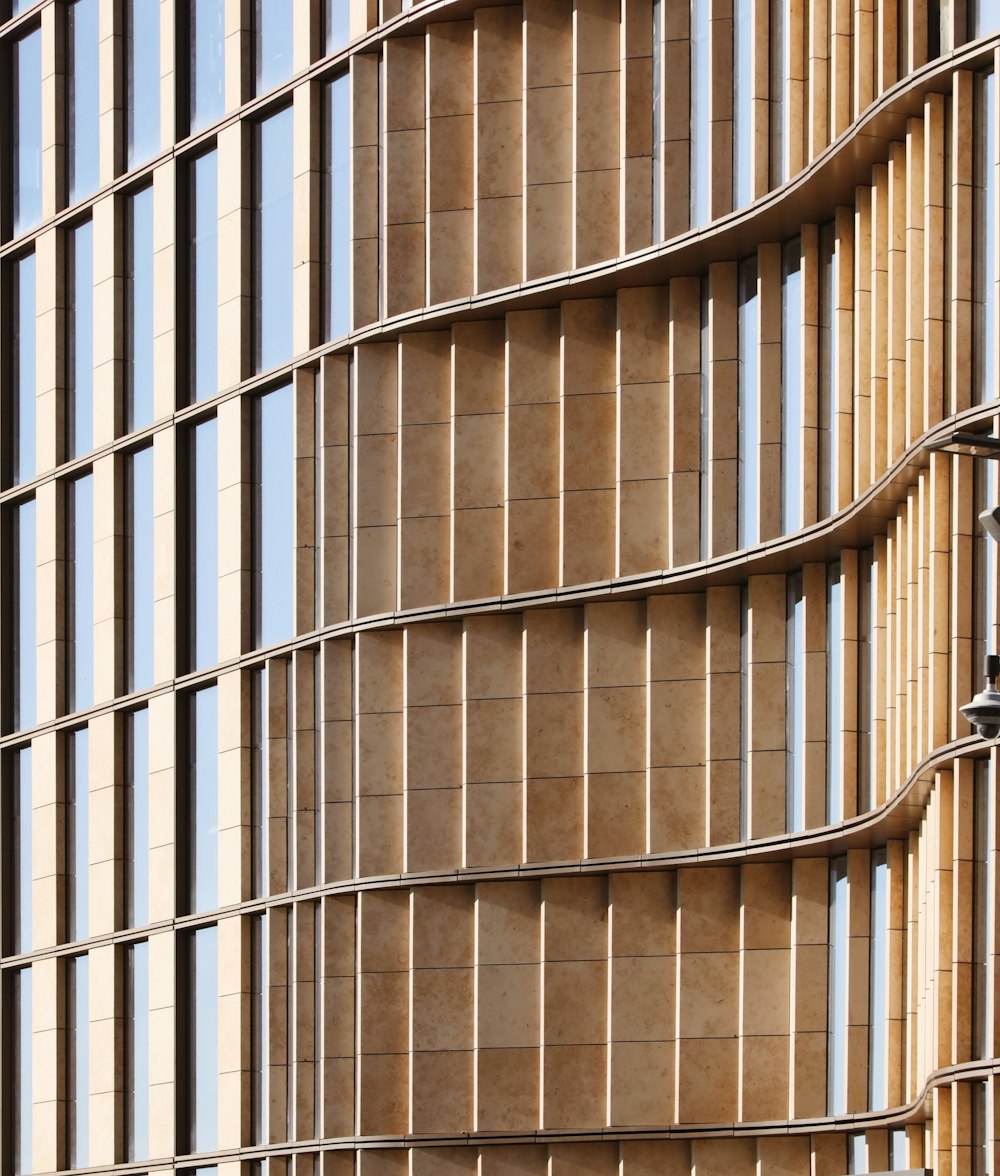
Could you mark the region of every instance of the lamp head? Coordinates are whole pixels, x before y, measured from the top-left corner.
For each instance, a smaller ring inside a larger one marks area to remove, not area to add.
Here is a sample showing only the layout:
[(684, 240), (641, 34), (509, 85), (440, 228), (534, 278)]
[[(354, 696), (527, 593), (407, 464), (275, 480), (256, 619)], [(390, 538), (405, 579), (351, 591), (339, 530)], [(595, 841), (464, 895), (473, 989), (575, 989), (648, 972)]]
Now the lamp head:
[(1000, 672), (1000, 656), (988, 654), (984, 660), (984, 672), (987, 680), (985, 689), (976, 695), (971, 702), (961, 707), (961, 711), (975, 728), (981, 737), (988, 740), (997, 740), (1000, 736), (1000, 692), (996, 688), (996, 680)]
[(994, 507), (983, 511), (978, 515), (980, 524), (990, 537), (1000, 543), (1000, 504)]

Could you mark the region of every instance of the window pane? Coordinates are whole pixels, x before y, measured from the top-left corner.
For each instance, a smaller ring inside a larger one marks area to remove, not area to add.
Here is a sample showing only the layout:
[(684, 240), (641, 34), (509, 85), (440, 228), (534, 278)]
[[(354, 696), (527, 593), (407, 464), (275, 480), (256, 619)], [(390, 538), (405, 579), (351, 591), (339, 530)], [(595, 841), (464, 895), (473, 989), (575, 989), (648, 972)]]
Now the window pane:
[(652, 206), (652, 238), (654, 242), (662, 239), (664, 232), (663, 199), (663, 166), (665, 133), (664, 126), (663, 95), (663, 7), (667, 0), (653, 0), (652, 15)]
[(973, 855), (972, 920), (973, 934), (972, 965), (972, 1058), (991, 1057), (992, 1011), (989, 997), (993, 950), (993, 929), (989, 914), (989, 897), (992, 893), (994, 868), (990, 832), (995, 815), (994, 769), (991, 760), (976, 760), (975, 765), (973, 808)]
[(217, 760), (218, 752), (216, 687), (210, 687), (188, 696), (188, 758), (189, 852), (190, 869), (189, 904), (191, 913), (208, 910), (217, 906), (218, 884), (218, 779)]
[(255, 19), (254, 24), (256, 93), (261, 94), (273, 88), (292, 74), (292, 6), (285, 0), (255, 0)]
[(224, 55), (225, 38), (224, 25), (225, 0), (189, 0), (190, 27), (190, 129), (192, 133), (222, 117), (225, 111), (224, 80), (225, 76)]
[(830, 945), (829, 962), (828, 1054), (828, 1114), (840, 1114), (846, 1110), (847, 977), (848, 943), (847, 905), (848, 899), (846, 858), (837, 858), (830, 863), (829, 936)]
[(189, 1026), (190, 1036), (189, 1044), (191, 1064), (190, 1094), (191, 1151), (212, 1150), (216, 1144), (218, 1064), (218, 974), (217, 929), (213, 926), (196, 930), (192, 936), (190, 991), (192, 1006)]
[(218, 523), (217, 423), (215, 417), (196, 425), (191, 434), (191, 459), (194, 465), (189, 520), (189, 579), (191, 598), (189, 605), (191, 670), (214, 664), (217, 658), (218, 594)]
[(752, 153), (753, 70), (753, 17), (752, 0), (733, 0), (734, 33), (734, 108), (733, 112), (734, 180), (734, 208), (741, 208), (753, 200)]
[(148, 755), (148, 711), (145, 708), (126, 714), (126, 834), (128, 842), (126, 856), (127, 880), (127, 916), (129, 926), (142, 926), (148, 922), (149, 862)]
[(801, 346), (802, 312), (799, 238), (795, 238), (783, 247), (782, 302), (782, 437), (783, 533), (790, 533), (803, 527), (803, 501), (802, 438), (803, 420), (801, 366)]
[(875, 715), (877, 675), (874, 641), (874, 619), (877, 614), (876, 585), (877, 570), (871, 550), (860, 552), (859, 563), (858, 635), (858, 812), (865, 812), (874, 805)]
[(805, 762), (806, 758), (805, 725), (806, 668), (805, 661), (805, 616), (806, 610), (801, 572), (788, 577), (786, 633), (786, 818), (788, 831), (797, 831), (806, 828)]
[(251, 690), (252, 755), (251, 828), (252, 890), (253, 897), (262, 897), (269, 893), (267, 801), (268, 791), (268, 758), (267, 749), (268, 707), (267, 692), (268, 678), (266, 669), (252, 670)]
[(12, 480), (14, 484), (28, 480), (34, 476), (36, 466), (36, 268), (34, 253), (14, 261), (12, 270), (13, 352), (12, 442)]
[(973, 37), (979, 37), (1000, 28), (1000, 0), (974, 0), (972, 17), (970, 23)]
[(256, 466), (254, 516), (254, 562), (256, 646), (267, 646), (286, 639), (294, 632), (294, 458), (292, 385), (287, 385), (255, 400), (256, 418), (255, 456)]
[(36, 598), (35, 503), (33, 499), (15, 506), (13, 513), (13, 556), (17, 569), (13, 615), (14, 659), (13, 710), (14, 730), (34, 725), (36, 709)]
[(754, 256), (741, 263), (739, 271), (738, 335), (739, 419), (739, 487), (739, 543), (742, 548), (757, 544), (759, 536), (758, 502), (759, 494), (758, 442), (760, 411), (758, 385), (759, 363), (759, 308), (757, 286), (757, 262)]
[(265, 914), (251, 918), (251, 1118), (254, 1142), (266, 1143), (268, 1115), (268, 1006), (266, 993), (267, 981), (270, 971), (268, 964), (268, 919)]
[(70, 1163), (72, 1167), (86, 1167), (89, 1159), (89, 963), (87, 955), (68, 959), (68, 1063), (67, 1067), (69, 1115), (68, 1113)]
[(70, 605), (67, 621), (67, 635), (69, 711), (90, 707), (93, 701), (93, 634), (94, 612), (93, 599), (94, 575), (93, 550), (93, 477), (89, 475), (70, 481), (67, 526), (68, 547), (67, 558), (67, 595)]
[(702, 0), (690, 0), (690, 221), (692, 228), (706, 223), (710, 220), (709, 183), (711, 170), (710, 147), (711, 116), (710, 103), (710, 55), (709, 26), (710, 6)]
[(788, 83), (790, 15), (787, 10), (788, 0), (770, 0), (770, 96), (769, 107), (770, 129), (770, 182), (772, 187), (780, 184), (788, 178), (788, 140), (787, 129), (784, 124), (788, 109), (786, 96)]
[(996, 398), (996, 334), (995, 325), (996, 303), (996, 201), (997, 197), (995, 131), (995, 80), (992, 71), (976, 76), (976, 149), (973, 153), (974, 183), (974, 225), (973, 276), (974, 284), (973, 403), (983, 403)]
[(156, 154), (160, 146), (160, 15), (159, 6), (146, 0), (128, 0), (126, 12), (126, 28), (128, 163), (129, 169)]
[(149, 446), (130, 454), (128, 461), (130, 477), (126, 504), (127, 558), (126, 650), (128, 690), (147, 688), (153, 681), (154, 585), (153, 522), (153, 448)]
[(75, 0), (68, 7), (67, 65), (68, 155), (69, 200), (73, 202), (94, 191), (99, 185), (99, 0)]
[(89, 901), (89, 807), (88, 730), (84, 728), (68, 735), (66, 771), (66, 852), (68, 940), (72, 941), (86, 938), (88, 931)]
[(69, 299), (67, 307), (67, 417), (68, 457), (77, 457), (93, 449), (93, 243), (92, 222), (87, 221), (69, 231), (67, 245)]
[(324, 38), (325, 54), (332, 54), (348, 43), (350, 38), (349, 19), (349, 0), (324, 0), (323, 9)]
[(13, 1170), (18, 1175), (32, 1172), (32, 1130), (33, 1126), (32, 1103), (32, 979), (30, 967), (12, 973), (13, 1053), (14, 1114), (13, 1119)]
[(12, 44), (12, 95), (14, 107), (13, 178), (13, 231), (18, 234), (40, 221), (42, 213), (41, 188), (41, 167), (42, 147), (41, 124), (42, 103), (41, 88), (41, 30), (37, 29)]
[(127, 1155), (129, 1159), (142, 1159), (148, 1156), (149, 1071), (149, 979), (148, 942), (138, 942), (127, 948), (128, 985), (127, 992), (128, 1009), (126, 1030), (127, 1128)]
[(193, 160), (190, 176), (190, 285), (191, 309), (189, 318), (191, 401), (197, 401), (218, 391), (218, 243), (217, 152), (211, 151)]
[(126, 323), (127, 329), (125, 379), (126, 386), (127, 426), (129, 431), (141, 428), (153, 421), (153, 192), (150, 186), (134, 194), (127, 202), (127, 234), (128, 256), (126, 279)]
[(32, 950), (32, 774), (31, 746), (12, 751), (10, 761), (12, 770), (11, 789), (10, 824), (11, 877), (13, 888), (11, 917), (12, 921), (11, 951), (16, 954)]
[(869, 1109), (882, 1110), (887, 1104), (888, 1002), (888, 871), (886, 849), (882, 848), (871, 851), (871, 925), (870, 988), (871, 993), (869, 1055)]
[(827, 587), (827, 641), (826, 664), (827, 696), (827, 822), (832, 823), (844, 820), (843, 787), (843, 692), (843, 589), (840, 565), (838, 561), (829, 567)]
[(256, 155), (254, 174), (255, 197), (254, 202), (254, 308), (255, 367), (257, 371), (265, 370), (287, 360), (292, 353), (293, 259), (292, 239), (293, 207), (292, 111), (290, 107), (255, 125)]
[(836, 333), (834, 328), (837, 282), (837, 262), (835, 228), (831, 223), (821, 227), (819, 250), (819, 315), (818, 444), (819, 448), (818, 513), (820, 518), (833, 514), (837, 508), (837, 490), (834, 469), (837, 429), (837, 372)]
[(324, 294), (327, 311), (327, 337), (332, 339), (346, 334), (350, 327), (350, 186), (349, 163), (349, 77), (345, 75), (325, 87), (326, 116), (325, 146), (328, 154), (324, 171), (324, 229), (326, 237)]

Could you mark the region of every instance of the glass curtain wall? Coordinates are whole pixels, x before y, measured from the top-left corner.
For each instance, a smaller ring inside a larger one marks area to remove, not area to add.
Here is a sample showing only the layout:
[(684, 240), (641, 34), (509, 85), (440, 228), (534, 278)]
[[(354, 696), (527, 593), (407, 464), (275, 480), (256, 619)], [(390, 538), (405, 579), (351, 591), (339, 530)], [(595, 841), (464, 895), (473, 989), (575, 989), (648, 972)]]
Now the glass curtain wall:
[(189, 331), (190, 400), (194, 402), (214, 394), (218, 389), (218, 161), (217, 151), (213, 150), (194, 158), (189, 173), (189, 307), (188, 327)]
[(783, 533), (790, 533), (801, 529), (804, 523), (803, 482), (803, 425), (802, 350), (802, 294), (800, 260), (800, 240), (796, 238), (784, 245), (782, 255), (782, 504)]
[(832, 222), (821, 226), (819, 240), (819, 330), (818, 334), (819, 356), (817, 389), (818, 395), (818, 517), (822, 519), (835, 513), (837, 506), (835, 467), (837, 427), (837, 359), (835, 316), (837, 282), (837, 261), (835, 227)]
[(13, 42), (11, 50), (11, 86), (13, 137), (12, 148), (12, 225), (14, 234), (18, 235), (39, 222), (42, 215), (42, 155), (41, 30), (37, 28)]
[(260, 372), (286, 361), (292, 354), (293, 260), (293, 123), (291, 106), (255, 124), (253, 225), (255, 370)]
[(160, 15), (159, 6), (146, 0), (127, 0), (125, 7), (125, 46), (127, 105), (126, 115), (127, 135), (127, 165), (130, 169), (157, 154), (160, 147)]
[(993, 946), (993, 930), (989, 916), (989, 896), (994, 888), (991, 828), (995, 818), (995, 771), (991, 760), (977, 760), (975, 766), (973, 809), (973, 934), (972, 957), (972, 1057), (977, 1058), (991, 1057), (992, 1026), (990, 992)]
[(12, 721), (15, 730), (34, 726), (36, 707), (36, 557), (35, 500), (30, 499), (14, 507), (12, 513), (12, 534), (13, 560), (16, 570), (12, 615), (13, 658)]
[(153, 188), (149, 186), (128, 197), (126, 208), (127, 262), (125, 281), (126, 311), (126, 354), (125, 371), (127, 428), (130, 432), (152, 423), (154, 413), (153, 396), (154, 362), (153, 347), (154, 329), (153, 306)]
[(294, 561), (295, 509), (294, 404), (292, 385), (285, 385), (254, 400), (254, 440), (253, 565), (255, 645), (262, 648), (294, 635)]
[(998, 396), (996, 357), (997, 272), (995, 259), (997, 220), (995, 74), (991, 71), (976, 76), (976, 149), (973, 154), (974, 205), (973, 253), (974, 311), (973, 357), (973, 401), (981, 404)]
[(843, 1114), (846, 1110), (847, 989), (846, 984), (848, 957), (848, 890), (846, 857), (840, 857), (830, 862), (829, 903), (828, 1035), (828, 1053), (827, 1110), (829, 1114)]
[(663, 240), (664, 232), (663, 203), (663, 154), (664, 132), (663, 89), (663, 6), (668, 0), (653, 0), (652, 7), (652, 179), (652, 241)]
[(710, 27), (710, 5), (702, 0), (691, 0), (690, 9), (690, 118), (689, 123), (690, 165), (690, 224), (692, 228), (708, 223), (711, 217), (710, 202), (711, 150), (710, 146), (711, 124), (710, 94), (711, 90)]
[(188, 904), (190, 913), (205, 911), (218, 906), (218, 738), (217, 689), (213, 686), (188, 695), (186, 709), (188, 762), (188, 839), (189, 873)]
[(789, 0), (769, 0), (770, 21), (769, 34), (770, 44), (769, 67), (769, 97), (770, 183), (773, 188), (784, 182), (789, 176), (788, 129), (786, 125), (789, 110), (788, 93), (790, 15), (788, 8)]
[(973, 38), (983, 36), (1000, 28), (1000, 0), (972, 0), (969, 20), (970, 34)]
[(83, 940), (88, 936), (89, 914), (89, 743), (87, 727), (72, 732), (67, 736), (66, 759), (66, 825), (65, 829), (67, 901), (67, 941)]
[(325, 118), (324, 214), (323, 219), (324, 242), (324, 295), (327, 339), (333, 339), (347, 334), (350, 328), (350, 195), (349, 147), (350, 141), (349, 76), (345, 75), (324, 86)]
[(10, 875), (12, 890), (10, 913), (11, 920), (10, 950), (14, 955), (32, 950), (32, 771), (31, 746), (11, 751), (8, 762), (11, 767), (8, 850), (11, 856)]
[(225, 111), (225, 0), (187, 0), (188, 4), (190, 58), (188, 62), (189, 78), (189, 130), (193, 133), (221, 118)]
[(827, 569), (827, 649), (826, 653), (827, 721), (826, 762), (827, 794), (827, 823), (835, 823), (844, 820), (843, 787), (844, 691), (843, 670), (844, 657), (843, 636), (843, 583), (839, 560)]
[(89, 961), (86, 955), (67, 959), (67, 1070), (68, 1135), (70, 1167), (87, 1167), (89, 1159), (89, 1109), (90, 1095), (89, 1072), (90, 1051), (89, 994)]
[(67, 500), (67, 598), (69, 605), (66, 620), (68, 711), (81, 710), (93, 703), (94, 646), (93, 641), (94, 611), (94, 577), (93, 476), (89, 474), (69, 482)]
[(349, 20), (350, 12), (349, 0), (323, 0), (323, 43), (326, 56), (334, 53), (347, 44), (350, 38), (350, 24)]
[(126, 840), (125, 866), (126, 882), (126, 915), (128, 926), (139, 927), (149, 922), (149, 772), (148, 749), (148, 711), (143, 708), (125, 714), (125, 813), (124, 817)]
[(13, 1037), (12, 1081), (13, 1091), (12, 1139), (13, 1169), (16, 1176), (32, 1172), (33, 1095), (32, 1036), (32, 970), (28, 967), (11, 972)]
[(148, 1157), (149, 1099), (149, 1016), (150, 1006), (148, 941), (135, 942), (127, 948), (126, 1023), (126, 1139), (127, 1155), (130, 1160), (139, 1160)]
[(741, 208), (751, 203), (754, 197), (752, 163), (753, 115), (753, 0), (733, 0), (734, 41), (733, 52), (733, 194), (734, 208)]
[(757, 258), (753, 256), (740, 263), (738, 278), (738, 385), (739, 407), (738, 469), (739, 547), (751, 547), (759, 541), (759, 339), (760, 333)]
[(153, 493), (153, 447), (148, 446), (127, 456), (128, 479), (125, 498), (126, 516), (126, 666), (127, 690), (132, 691), (149, 687), (153, 681), (154, 589), (154, 562), (153, 539), (154, 516)]
[(71, 459), (90, 452), (93, 447), (93, 352), (94, 329), (93, 306), (93, 223), (88, 220), (69, 230), (67, 242), (67, 284), (71, 294), (66, 308), (67, 324), (67, 374), (66, 407), (67, 455)]
[(888, 1016), (889, 1011), (888, 940), (888, 869), (886, 848), (872, 850), (871, 867), (870, 993), (869, 1028), (869, 1109), (880, 1110), (888, 1105)]
[(293, 7), (285, 0), (255, 0), (254, 11), (255, 93), (259, 95), (268, 91), (288, 78), (292, 72), (292, 31)]
[(188, 974), (178, 978), (188, 997), (188, 1080), (187, 1084), (189, 1143), (191, 1151), (211, 1151), (216, 1146), (217, 1132), (218, 1044), (218, 956), (217, 927), (209, 926), (191, 932), (188, 956)]
[(786, 828), (791, 832), (806, 828), (806, 778), (805, 705), (807, 685), (806, 674), (806, 605), (801, 571), (787, 577), (786, 648), (786, 698), (785, 702), (786, 748)]
[(189, 643), (189, 669), (196, 669), (213, 664), (217, 661), (218, 635), (218, 458), (217, 422), (214, 417), (203, 421), (193, 427), (189, 435), (189, 458), (192, 468), (189, 475), (190, 497), (188, 517)]
[(35, 255), (31, 253), (13, 261), (11, 276), (12, 337), (11, 342), (13, 394), (10, 401), (12, 417), (8, 443), (11, 447), (11, 479), (13, 485), (31, 479), (36, 471), (36, 274)]
[(99, 185), (100, 59), (99, 0), (74, 0), (67, 7), (67, 72), (66, 83), (68, 158), (67, 163), (69, 198), (71, 204), (93, 192)]
[(251, 834), (252, 892), (254, 897), (262, 897), (269, 894), (268, 815), (268, 671), (264, 667), (251, 671), (251, 712), (252, 734), (251, 781)]
[(859, 553), (858, 614), (858, 793), (857, 803), (859, 814), (873, 808), (875, 790), (875, 745), (876, 665), (874, 641), (874, 619), (876, 615), (876, 573), (873, 552), (870, 548)]

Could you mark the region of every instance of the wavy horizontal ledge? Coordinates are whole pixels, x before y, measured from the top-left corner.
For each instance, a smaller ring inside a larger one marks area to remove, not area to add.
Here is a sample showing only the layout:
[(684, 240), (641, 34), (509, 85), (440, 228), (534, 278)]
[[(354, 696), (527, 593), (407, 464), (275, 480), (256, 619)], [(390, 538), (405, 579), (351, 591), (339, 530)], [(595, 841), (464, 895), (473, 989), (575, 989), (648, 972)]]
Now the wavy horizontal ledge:
[(878, 807), (837, 824), (730, 844), (648, 854), (518, 864), (505, 867), (459, 867), (454, 870), (390, 874), (347, 879), (282, 893), (101, 935), (85, 940), (57, 945), (3, 958), (0, 970), (17, 969), (43, 959), (79, 954), (81, 949), (136, 942), (159, 932), (191, 930), (234, 916), (258, 914), (297, 902), (376, 891), (407, 889), (420, 886), (467, 885), (483, 882), (533, 881), (551, 877), (566, 877), (783, 862), (810, 857), (834, 858), (850, 849), (871, 847), (904, 837), (917, 828), (923, 816), (936, 772), (959, 758), (988, 756), (991, 744), (973, 735), (944, 744), (923, 759), (900, 790)]

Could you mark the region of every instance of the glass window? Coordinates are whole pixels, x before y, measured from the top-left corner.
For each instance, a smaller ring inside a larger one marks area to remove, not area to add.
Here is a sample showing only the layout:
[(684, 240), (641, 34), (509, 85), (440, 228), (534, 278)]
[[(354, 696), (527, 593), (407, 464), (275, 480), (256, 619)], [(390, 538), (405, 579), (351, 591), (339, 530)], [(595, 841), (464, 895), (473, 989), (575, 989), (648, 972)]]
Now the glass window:
[(255, 371), (263, 371), (287, 360), (292, 352), (293, 259), (293, 162), (292, 109), (288, 107), (255, 125), (254, 203), (253, 210)]
[(266, 991), (266, 979), (269, 975), (268, 958), (268, 920), (266, 915), (258, 915), (251, 918), (251, 1067), (251, 1121), (253, 1125), (253, 1140), (259, 1143), (266, 1142), (268, 1115), (268, 1011)]
[(828, 1114), (840, 1114), (846, 1111), (847, 992), (846, 986), (848, 957), (848, 890), (846, 857), (840, 857), (830, 862), (829, 927), (828, 1032)]
[(127, 107), (127, 163), (129, 169), (158, 153), (160, 146), (160, 7), (145, 0), (128, 0), (125, 10), (125, 32)]
[(759, 312), (757, 261), (754, 255), (741, 263), (739, 269), (738, 318), (739, 470), (739, 545), (744, 548), (756, 544), (759, 538), (759, 385)]
[(986, 72), (976, 77), (976, 148), (973, 154), (974, 205), (973, 293), (974, 307), (973, 366), (974, 370), (973, 403), (984, 403), (997, 397), (996, 356), (996, 263), (995, 259), (997, 214), (995, 86), (994, 73)]
[(271, 89), (289, 77), (292, 72), (292, 23), (293, 7), (284, 0), (255, 0), (254, 17), (255, 79), (255, 93), (261, 94)]
[(829, 824), (844, 820), (843, 787), (844, 688), (843, 683), (843, 585), (839, 560), (829, 566), (827, 574), (827, 641), (826, 656), (827, 716), (826, 768), (827, 788), (827, 820)]
[(871, 993), (869, 1051), (869, 1109), (878, 1110), (887, 1107), (888, 1051), (888, 918), (888, 872), (886, 848), (872, 850), (871, 859), (871, 925), (870, 948), (870, 989)]
[(218, 964), (217, 927), (211, 926), (195, 930), (191, 935), (190, 975), (181, 979), (181, 983), (188, 991), (190, 1000), (188, 1053), (190, 1068), (188, 1088), (189, 1109), (190, 1151), (208, 1151), (216, 1147), (217, 1129), (218, 1044)]
[(849, 1176), (856, 1174), (864, 1174), (868, 1172), (867, 1153), (867, 1143), (865, 1133), (861, 1131), (848, 1134), (847, 1139), (847, 1149), (848, 1171)]
[(99, 0), (74, 0), (68, 5), (67, 68), (66, 91), (67, 99), (68, 172), (69, 198), (71, 203), (93, 192), (99, 185), (99, 124), (100, 114), (99, 91)]
[(190, 25), (190, 129), (192, 133), (218, 120), (225, 112), (225, 26), (224, 22), (225, 0), (188, 0)]
[(194, 402), (218, 391), (218, 177), (217, 152), (212, 150), (194, 159), (190, 170), (189, 251), (189, 275), (190, 309), (188, 323), (190, 344), (189, 353), (190, 400)]
[(42, 143), (41, 32), (38, 28), (13, 42), (11, 56), (12, 75), (11, 80), (13, 107), (13, 175), (12, 180), (13, 202), (12, 217), (14, 235), (19, 234), (40, 221), (42, 214)]
[(349, 77), (345, 75), (324, 86), (326, 124), (324, 142), (327, 155), (324, 170), (324, 291), (327, 337), (331, 339), (347, 334), (350, 328), (350, 187), (349, 146), (350, 138)]
[(11, 751), (8, 761), (11, 771), (9, 798), (7, 843), (10, 856), (10, 876), (12, 885), (10, 950), (15, 955), (32, 949), (32, 794), (31, 745)]
[(14, 1097), (13, 1120), (13, 1171), (18, 1176), (32, 1171), (32, 1132), (33, 1126), (32, 1083), (32, 976), (30, 967), (15, 971), (11, 975), (12, 994), (13, 1046), (13, 1093)]
[(788, 0), (770, 0), (770, 77), (769, 115), (770, 121), (770, 183), (772, 187), (783, 183), (789, 176), (787, 130), (785, 123), (788, 112), (787, 89), (788, 90), (790, 14), (787, 10)]
[(71, 1167), (86, 1167), (89, 1159), (89, 965), (88, 957), (84, 955), (67, 959), (67, 980), (67, 1085), (69, 1153)]
[(787, 577), (786, 651), (786, 821), (789, 832), (806, 828), (805, 765), (806, 761), (805, 722), (806, 675), (805, 632), (806, 609), (801, 571)]
[(66, 823), (65, 827), (67, 896), (67, 941), (85, 939), (88, 933), (89, 911), (89, 790), (88, 729), (83, 728), (69, 734), (67, 738), (66, 783)]
[(972, 1058), (984, 1058), (992, 1055), (992, 1012), (989, 998), (993, 935), (988, 902), (993, 886), (993, 866), (990, 835), (991, 823), (994, 819), (994, 770), (991, 760), (978, 760), (975, 764), (973, 818), (973, 901)]
[(973, 0), (970, 27), (972, 37), (979, 37), (1000, 28), (1000, 0)]
[(26, 481), (34, 476), (36, 467), (36, 268), (34, 253), (22, 257), (13, 262), (11, 299), (12, 317), (12, 390), (11, 405), (13, 417), (11, 432), (13, 446), (11, 475), (13, 484)]
[(217, 699), (215, 686), (190, 694), (186, 700), (187, 708), (188, 798), (189, 908), (192, 913), (208, 910), (217, 906), (218, 890), (218, 768)]
[(859, 558), (858, 641), (858, 813), (868, 811), (874, 804), (875, 715), (876, 695), (876, 664), (874, 642), (874, 619), (876, 615), (876, 572), (872, 549), (861, 552)]
[(70, 606), (67, 612), (67, 669), (68, 711), (81, 710), (93, 703), (94, 648), (93, 643), (94, 608), (93, 507), (93, 476), (87, 474), (68, 483), (67, 522), (67, 596)]
[(741, 208), (753, 200), (752, 152), (753, 130), (753, 15), (752, 0), (733, 0), (734, 37), (733, 102), (733, 168), (734, 208)]
[(796, 238), (783, 246), (782, 265), (782, 496), (783, 533), (790, 533), (803, 527), (803, 416), (801, 367), (802, 313), (800, 258), (800, 240)]
[(323, 7), (323, 23), (324, 51), (326, 55), (334, 53), (347, 44), (350, 38), (350, 28), (349, 21), (350, 9), (349, 0), (324, 0)]
[(126, 205), (127, 263), (125, 279), (126, 309), (126, 353), (125, 374), (127, 430), (132, 431), (148, 425), (153, 418), (153, 191), (151, 185), (128, 197)]
[(127, 456), (128, 478), (126, 497), (126, 661), (128, 690), (139, 690), (153, 683), (154, 585), (153, 527), (154, 523), (153, 490), (153, 448), (148, 446)]
[(906, 1127), (890, 1128), (889, 1135), (889, 1165), (891, 1169), (903, 1169), (907, 1167), (906, 1148)]
[(269, 894), (268, 849), (268, 764), (267, 741), (268, 720), (267, 671), (262, 668), (252, 671), (251, 690), (252, 753), (251, 830), (252, 890), (253, 897), (261, 897)]
[(652, 15), (652, 189), (652, 238), (654, 242), (662, 239), (664, 234), (663, 201), (663, 144), (665, 135), (664, 128), (662, 72), (663, 68), (663, 5), (667, 0), (653, 0)]
[(255, 465), (253, 517), (254, 523), (254, 605), (256, 646), (266, 646), (286, 639), (294, 633), (294, 530), (295, 508), (293, 417), (294, 404), (291, 384), (256, 398), (254, 402)]
[(149, 977), (148, 942), (142, 941), (129, 946), (126, 953), (127, 971), (126, 1002), (126, 1134), (127, 1156), (131, 1161), (148, 1157), (149, 1085)]
[(709, 27), (710, 5), (701, 0), (691, 0), (690, 12), (690, 224), (694, 228), (711, 220), (709, 193), (711, 168), (710, 143), (711, 123), (710, 90), (711, 67)]
[(836, 482), (834, 472), (837, 429), (836, 375), (838, 359), (836, 351), (836, 334), (834, 326), (837, 273), (836, 239), (834, 225), (830, 223), (821, 227), (819, 246), (819, 291), (818, 440), (818, 516), (822, 518), (833, 514), (837, 508)]
[(972, 1137), (971, 1158), (972, 1163), (971, 1176), (986, 1176), (993, 1171), (992, 1161), (993, 1143), (990, 1127), (990, 1085), (985, 1081), (976, 1081), (971, 1084), (971, 1133)]
[(189, 457), (194, 469), (188, 483), (191, 489), (188, 519), (188, 563), (190, 643), (189, 648), (191, 670), (214, 664), (217, 660), (218, 604), (218, 466), (217, 422), (214, 417), (198, 423), (191, 431)]
[(93, 239), (92, 222), (88, 220), (69, 230), (67, 242), (67, 279), (69, 294), (67, 301), (67, 398), (66, 405), (67, 455), (70, 459), (88, 453), (93, 447)]
[(12, 532), (13, 560), (17, 570), (17, 577), (14, 587), (12, 626), (14, 653), (14, 669), (12, 718), (15, 731), (31, 726), (35, 723), (36, 703), (36, 564), (35, 541), (35, 501), (31, 499), (14, 507)]
[(126, 911), (128, 925), (134, 927), (142, 926), (149, 922), (149, 810), (148, 711), (143, 708), (125, 714), (125, 759)]

